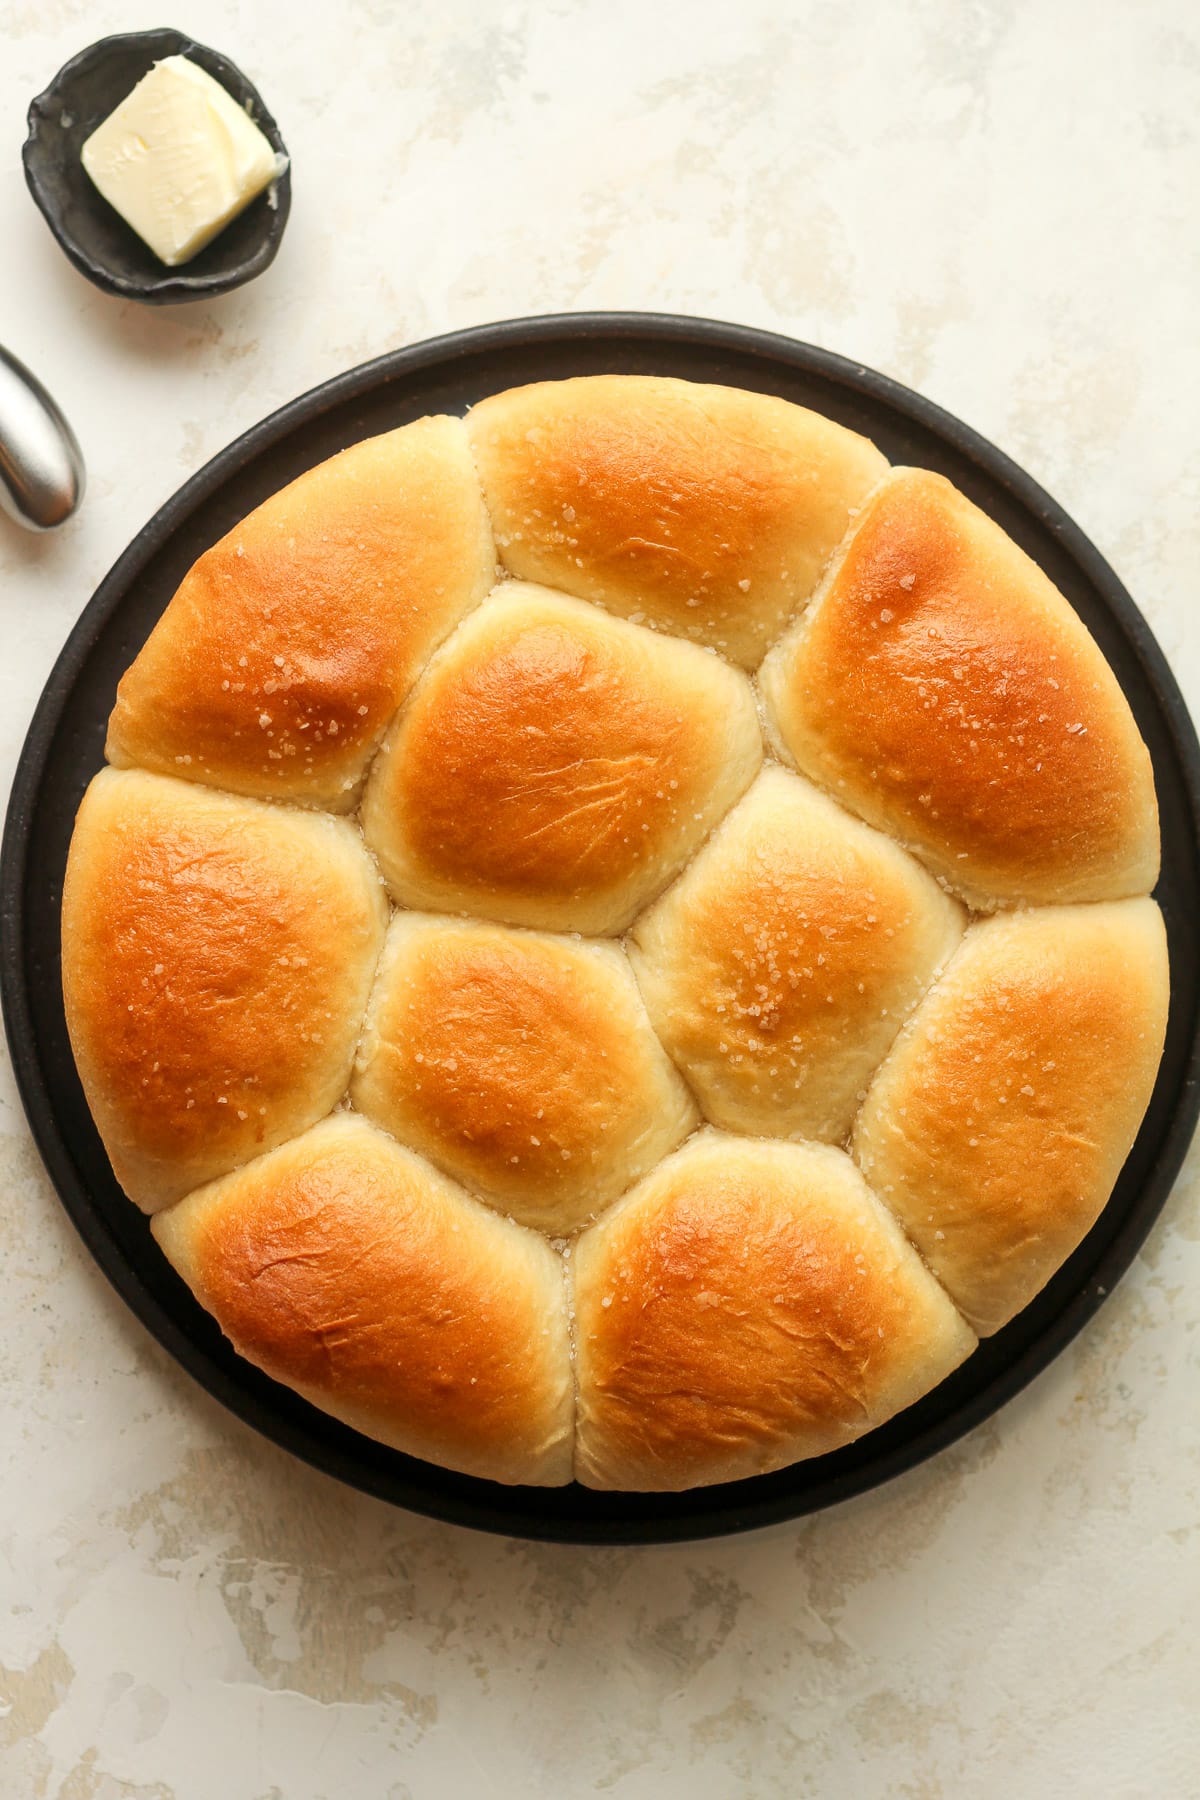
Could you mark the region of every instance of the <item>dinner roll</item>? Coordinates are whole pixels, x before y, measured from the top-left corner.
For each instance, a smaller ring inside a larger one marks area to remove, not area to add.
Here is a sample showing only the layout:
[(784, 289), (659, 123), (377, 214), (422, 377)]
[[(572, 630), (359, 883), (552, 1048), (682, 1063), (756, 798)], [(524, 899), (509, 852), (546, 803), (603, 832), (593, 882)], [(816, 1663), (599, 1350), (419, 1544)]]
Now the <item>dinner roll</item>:
[(754, 667), (800, 601), (806, 600), (859, 503), (887, 470), (886, 460), (872, 444), (828, 419), (772, 396), (666, 378), (614, 375), (545, 382), (491, 396), (472, 409), (467, 424), (504, 566), (519, 578), (546, 583), (633, 619), (714, 647), (739, 665)]
[(1148, 1105), (1164, 1041), (1169, 991), (1165, 933), (1158, 909), (1150, 898), (1002, 915), (972, 927), (947, 971), (909, 1023), (872, 1085), (855, 1128), (854, 1151), (868, 1179), (897, 1217), (931, 1268), (980, 1335), (995, 1332), (1032, 1298), (1088, 1232), (1107, 1200)]
[(561, 1237), (569, 1234), (653, 1167), (698, 1121), (691, 1097), (651, 1029), (624, 954), (613, 944), (576, 942), (487, 924), (400, 913), (393, 920), (370, 1007), (352, 1090), (354, 1105), (397, 1137), (521, 1222)]
[(499, 1482), (554, 1485), (570, 1479), (573, 1399), (562, 1262), (544, 1240), (479, 1205), (423, 1161), (353, 1115), (341, 1114), (155, 1217), (153, 1232), (172, 1263), (242, 1356), (334, 1417), (405, 1453)]
[(670, 878), (749, 783), (761, 762), (762, 748), (753, 695), (747, 679), (711, 653), (661, 637), (573, 599), (525, 583), (507, 583), (466, 620), (427, 669), (392, 729), (369, 778), (362, 809), (363, 829), (399, 902), (409, 907), (460, 911), (524, 925), (597, 934), (620, 932)]
[(139, 1205), (152, 1211), (294, 1135), (325, 1115), (345, 1091), (386, 923), (384, 892), (356, 829), (344, 821), (224, 795), (143, 772), (104, 770), (93, 780), (79, 810), (66, 871), (62, 913), (62, 964), (65, 1013), (82, 1085), (118, 1181)]
[(134, 765), (243, 793), (346, 811), (385, 728), (432, 649), (493, 585), (496, 555), (461, 421), (435, 416), (357, 444), (306, 473), (267, 500), (202, 556), (190, 569), (143, 649), (122, 679), (109, 726), (107, 756), (117, 767)]
[(975, 1347), (975, 1338), (846, 1155), (831, 1147), (733, 1139), (706, 1132), (671, 1157), (582, 1237), (572, 1259), (577, 1349), (576, 1478), (590, 1487), (673, 1490), (763, 1473), (846, 1444), (916, 1400), (948, 1375)]
[(937, 474), (911, 469), (895, 471), (868, 501), (816, 601), (763, 665), (762, 684), (778, 742), (799, 768), (853, 810), (913, 848), (934, 872), (974, 906), (1114, 899), (1149, 892), (1159, 868), (1157, 814), (1150, 760), (1122, 692), (1094, 640), (1051, 582), (1002, 530)]
[(298, 477), (198, 559), (118, 688), (107, 756), (76, 820), (63, 899), (63, 1001), (83, 1088), (116, 1172), (177, 1267), (244, 1356), (339, 1420), (409, 1454), (488, 1480), (666, 1491), (748, 1478), (847, 1445), (926, 1393), (1043, 1287), (1104, 1206), (1147, 1106), (1164, 1039), (1169, 970), (1157, 907), (1158, 821), (1150, 759), (1116, 679), (1065, 598), (1001, 530), (936, 473), (899, 469), (843, 426), (771, 396), (644, 375), (541, 382), (361, 443)]
[(863, 1091), (902, 1023), (961, 938), (964, 915), (923, 869), (889, 839), (860, 823), (799, 777), (769, 765), (675, 884), (634, 926), (630, 955), (654, 1027), (692, 1085), (710, 1121), (732, 1132), (841, 1141), (849, 1131)]

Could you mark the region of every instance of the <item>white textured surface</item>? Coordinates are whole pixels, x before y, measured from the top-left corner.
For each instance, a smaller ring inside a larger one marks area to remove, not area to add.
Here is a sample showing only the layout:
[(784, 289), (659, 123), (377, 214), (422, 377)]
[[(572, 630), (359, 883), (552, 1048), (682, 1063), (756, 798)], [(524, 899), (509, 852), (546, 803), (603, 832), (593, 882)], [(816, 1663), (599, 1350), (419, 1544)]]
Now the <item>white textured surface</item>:
[[(123, 1310), (74, 1237), (37, 1163), (6, 1072), (0, 1126), (0, 1360), (6, 1465), (0, 1489), (0, 1792), (17, 1800), (442, 1800), (442, 1796), (649, 1800), (977, 1800), (1192, 1800), (1200, 1789), (1196, 1621), (1200, 1613), (1200, 1171), (1194, 1158), (1132, 1272), (1078, 1344), (991, 1424), (929, 1465), (834, 1513), (738, 1541), (653, 1551), (596, 1552), (505, 1543), (412, 1519), (340, 1488), (264, 1444), (199, 1393)], [(581, 0), (237, 5), (194, 0), (182, 24), (258, 78), (294, 155), (295, 209), (278, 263), (259, 283), (218, 303), (154, 313), (98, 295), (64, 262), (25, 193), (18, 157), (25, 105), (69, 54), (105, 32), (163, 23), (155, 8), (8, 0), (0, 59), (0, 336), (58, 394), (84, 441), (92, 485), (77, 521), (40, 542), (0, 521), (0, 752), (7, 779), (41, 683), (86, 596), (132, 534), (177, 484), (249, 423), (332, 372), (442, 329), (528, 312), (603, 306), (682, 310), (771, 326), (852, 355), (922, 389), (1011, 452), (1065, 503), (1129, 584), (1200, 712), (1200, 638), (1193, 629), (1200, 550), (1200, 147), (1200, 18), (1192, 0), (737, 0)]]

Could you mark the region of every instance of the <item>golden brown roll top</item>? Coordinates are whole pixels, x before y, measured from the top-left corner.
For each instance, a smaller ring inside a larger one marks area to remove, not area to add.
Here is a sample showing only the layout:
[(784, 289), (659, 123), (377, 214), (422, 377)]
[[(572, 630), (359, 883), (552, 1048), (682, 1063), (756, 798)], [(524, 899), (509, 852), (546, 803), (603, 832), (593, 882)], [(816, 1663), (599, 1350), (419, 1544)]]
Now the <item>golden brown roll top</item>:
[(517, 924), (603, 935), (619, 931), (661, 889), (753, 778), (763, 750), (751, 688), (745, 677), (708, 652), (657, 635), (560, 594), (509, 582), (467, 619), (426, 670), (384, 744), (364, 793), (363, 828), (399, 901), (414, 908), (458, 910)]
[(119, 687), (107, 743), (108, 759), (244, 793), (346, 810), (389, 721), (430, 652), (493, 584), (495, 549), (461, 420), (436, 416), (362, 442), (317, 466), (263, 503), (194, 564)]
[(840, 1447), (878, 1425), (944, 1379), (974, 1348), (975, 1338), (845, 1154), (830, 1147), (732, 1139), (705, 1132), (674, 1155), (579, 1239), (572, 1259), (576, 1324), (577, 1418), (576, 1477), (588, 1486), (669, 1491), (747, 1477)]
[(1116, 899), (1150, 891), (1158, 870), (1157, 812), (1149, 757), (1117, 681), (1084, 626), (1042, 572), (999, 528), (941, 477), (923, 470), (898, 470), (872, 495), (815, 602), (763, 665), (762, 682), (775, 731), (795, 765), (859, 814), (913, 848), (937, 875), (974, 905)]
[(652, 1031), (623, 953), (612, 944), (590, 944), (487, 925), (399, 912), (393, 922), (375, 986), (352, 1092), (356, 1107), (521, 1223), (566, 1236), (652, 1168), (698, 1121), (691, 1097)]
[(730, 1131), (841, 1141), (851, 1126), (862, 1092), (899, 1029), (961, 937), (964, 915), (923, 869), (893, 842), (853, 818), (802, 779), (774, 765), (765, 770), (678, 880), (634, 926), (629, 954), (654, 1027), (692, 1085), (709, 1120)]
[(1140, 1125), (1154, 1085), (1165, 1033), (1169, 988), (1165, 933), (1154, 901), (1141, 900), (1002, 915), (971, 927), (949, 968), (904, 1030), (871, 1087), (856, 1126), (853, 1148), (865, 1174), (977, 1331), (990, 1335), (1029, 1302), (1084, 1237), (1106, 1202)]
[(80, 805), (63, 893), (62, 964), (66, 1018), (84, 1091), (119, 1181), (134, 1201), (151, 1211), (302, 1130), (327, 1113), (344, 1094), (386, 924), (386, 907), (378, 875), (355, 829), (344, 821), (220, 794), (139, 771), (101, 771)]
[(546, 1241), (477, 1204), (423, 1161), (352, 1115), (341, 1114), (155, 1217), (153, 1231), (169, 1259), (242, 1356), (345, 1423), (409, 1454), (498, 1482), (550, 1485), (570, 1480), (573, 1402), (562, 1264)]
[(743, 666), (754, 667), (797, 606), (808, 597), (856, 508), (888, 467), (871, 443), (821, 416), (775, 397), (665, 378), (614, 375), (545, 382), (495, 395), (472, 409), (467, 424), (505, 567), (518, 577), (554, 586), (641, 622), (710, 645)]

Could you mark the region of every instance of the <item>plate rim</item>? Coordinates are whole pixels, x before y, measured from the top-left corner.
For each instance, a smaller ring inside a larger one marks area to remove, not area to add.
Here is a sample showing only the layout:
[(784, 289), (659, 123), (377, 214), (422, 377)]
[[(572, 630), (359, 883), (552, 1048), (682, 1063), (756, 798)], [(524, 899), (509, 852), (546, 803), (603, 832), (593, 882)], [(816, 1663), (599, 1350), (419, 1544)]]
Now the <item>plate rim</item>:
[(97, 1211), (74, 1193), (79, 1174), (54, 1126), (53, 1109), (38, 1079), (42, 1065), (26, 1051), (37, 1042), (24, 966), (28, 850), (39, 782), (71, 693), (99, 637), (132, 582), (190, 515), (249, 460), (331, 411), (391, 381), (483, 352), (567, 346), (577, 340), (650, 341), (751, 357), (820, 377), (912, 421), (950, 445), (1052, 533), (1119, 627), (1157, 704), (1184, 781), (1192, 851), (1200, 861), (1200, 743), (1181, 690), (1149, 626), (1116, 573), (1062, 506), (1004, 451), (941, 406), (868, 365), (786, 335), (720, 320), (659, 312), (591, 312), (523, 316), (453, 331), (380, 355), (313, 386), (256, 422), (220, 450), (165, 500), (112, 564), (77, 618), (41, 690), (16, 764), (0, 850), (0, 996), (14, 1076), (31, 1134), (61, 1204), (99, 1267), (130, 1310), (185, 1371), (242, 1421), (326, 1474), (414, 1513), (511, 1537), (583, 1544), (638, 1544), (703, 1540), (786, 1522), (873, 1489), (956, 1442), (1001, 1408), (1062, 1354), (1125, 1274), (1167, 1201), (1200, 1117), (1200, 1007), (1175, 1101), (1136, 1197), (1107, 1246), (1102, 1270), (1076, 1290), (1033, 1341), (947, 1418), (937, 1419), (860, 1470), (835, 1476), (835, 1495), (783, 1494), (737, 1502), (753, 1480), (695, 1492), (714, 1497), (680, 1519), (576, 1521), (495, 1513), (497, 1493), (539, 1494), (456, 1477), (483, 1495), (437, 1493), (381, 1477), (323, 1438), (317, 1455), (308, 1436), (279, 1414), (265, 1418), (251, 1395), (212, 1364), (198, 1371), (196, 1347), (103, 1232)]

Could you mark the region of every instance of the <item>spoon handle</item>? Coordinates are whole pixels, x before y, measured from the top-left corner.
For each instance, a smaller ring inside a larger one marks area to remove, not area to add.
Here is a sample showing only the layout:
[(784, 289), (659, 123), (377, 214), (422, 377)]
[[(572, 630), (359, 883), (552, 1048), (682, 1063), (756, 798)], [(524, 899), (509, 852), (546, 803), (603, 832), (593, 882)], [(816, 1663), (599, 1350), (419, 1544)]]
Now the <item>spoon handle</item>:
[(74, 434), (54, 400), (26, 367), (0, 346), (0, 507), (19, 523), (39, 532), (60, 524), (74, 512), (83, 494), (85, 476), (82, 454)]

